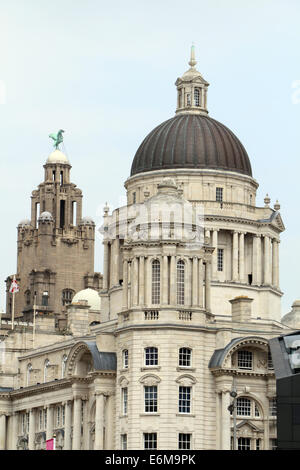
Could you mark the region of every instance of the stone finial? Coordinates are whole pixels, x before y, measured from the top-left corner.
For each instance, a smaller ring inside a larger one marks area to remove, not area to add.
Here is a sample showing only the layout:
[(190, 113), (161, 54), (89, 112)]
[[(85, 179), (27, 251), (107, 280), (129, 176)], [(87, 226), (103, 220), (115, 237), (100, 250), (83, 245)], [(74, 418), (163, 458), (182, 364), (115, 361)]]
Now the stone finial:
[(268, 194), (269, 193), (267, 193), (264, 199), (265, 207), (269, 207), (270, 202), (271, 200)]
[(109, 212), (109, 207), (106, 201), (103, 211), (104, 211), (104, 216), (107, 216)]
[(279, 211), (281, 206), (280, 205), (277, 199), (276, 202), (274, 205), (274, 209), (275, 211)]
[(191, 51), (190, 60), (188, 63), (191, 67), (196, 67), (194, 66), (198, 63), (197, 62), (195, 59), (195, 48), (194, 43), (191, 47)]

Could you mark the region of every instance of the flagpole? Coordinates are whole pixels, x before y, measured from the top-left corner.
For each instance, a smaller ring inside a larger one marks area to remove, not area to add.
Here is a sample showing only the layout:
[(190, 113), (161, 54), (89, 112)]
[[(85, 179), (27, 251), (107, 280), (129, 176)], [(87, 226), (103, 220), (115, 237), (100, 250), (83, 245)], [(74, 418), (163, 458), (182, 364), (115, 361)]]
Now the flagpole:
[(33, 349), (35, 346), (35, 337), (36, 321), (35, 317), (36, 315), (36, 293), (34, 296), (33, 314)]
[[(14, 329), (14, 316), (15, 300), (15, 292), (13, 289), (12, 296), (12, 320), (11, 329)], [(13, 284), (15, 281), (15, 274), (13, 277)]]

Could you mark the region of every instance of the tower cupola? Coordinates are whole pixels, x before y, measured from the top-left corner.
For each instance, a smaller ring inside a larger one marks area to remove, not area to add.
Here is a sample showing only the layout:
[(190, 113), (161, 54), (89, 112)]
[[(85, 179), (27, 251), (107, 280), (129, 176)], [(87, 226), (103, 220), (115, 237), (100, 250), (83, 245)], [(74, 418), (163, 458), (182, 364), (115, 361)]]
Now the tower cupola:
[(206, 115), (208, 114), (207, 107), (207, 89), (209, 85), (195, 67), (197, 63), (195, 59), (195, 50), (194, 45), (191, 48), (191, 54), (189, 62), (190, 69), (185, 72), (182, 77), (177, 79), (175, 83), (177, 90), (177, 105), (176, 114), (201, 114)]

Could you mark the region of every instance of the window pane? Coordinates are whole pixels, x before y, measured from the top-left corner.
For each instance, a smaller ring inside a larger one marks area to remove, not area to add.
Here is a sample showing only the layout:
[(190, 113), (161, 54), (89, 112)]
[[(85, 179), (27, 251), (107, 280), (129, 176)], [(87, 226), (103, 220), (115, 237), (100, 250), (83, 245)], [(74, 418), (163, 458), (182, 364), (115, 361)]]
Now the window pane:
[(182, 413), (190, 413), (191, 395), (191, 387), (187, 387), (181, 386), (179, 388), (179, 412)]
[(178, 448), (183, 450), (187, 449), (191, 449), (191, 434), (186, 434), (180, 433), (179, 436), (179, 443)]
[(244, 398), (238, 398), (237, 401), (237, 415), (240, 416), (251, 416), (251, 403), (250, 399)]
[(242, 438), (242, 437), (238, 439), (238, 450), (250, 450), (250, 438)]
[(157, 449), (157, 433), (144, 433), (144, 449)]
[(217, 252), (217, 267), (218, 271), (223, 271), (223, 258), (224, 250), (222, 249), (218, 249)]
[(221, 202), (223, 201), (223, 188), (217, 187), (216, 190), (216, 201)]
[(160, 263), (158, 260), (154, 260), (152, 264), (152, 304), (159, 304), (160, 302)]
[(185, 265), (184, 263), (181, 259), (177, 264), (177, 304), (182, 305), (184, 305), (184, 287), (185, 269)]
[(180, 348), (179, 353), (179, 366), (182, 366), (187, 367), (191, 366), (191, 349), (187, 348)]
[(145, 365), (158, 365), (158, 349), (154, 347), (150, 347), (145, 349)]
[(252, 352), (244, 350), (240, 350), (242, 351), (238, 351), (238, 368), (247, 369), (252, 369), (253, 357)]
[(157, 412), (157, 386), (146, 386), (144, 387), (145, 399), (145, 412)]

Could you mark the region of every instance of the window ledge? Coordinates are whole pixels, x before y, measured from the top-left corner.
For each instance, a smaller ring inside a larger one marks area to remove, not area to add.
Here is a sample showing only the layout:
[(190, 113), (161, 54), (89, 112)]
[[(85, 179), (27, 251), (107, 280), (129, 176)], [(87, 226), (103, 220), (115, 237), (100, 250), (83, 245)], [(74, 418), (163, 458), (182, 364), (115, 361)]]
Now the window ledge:
[(188, 417), (194, 417), (197, 415), (190, 413), (176, 413), (176, 416), (181, 417), (185, 416)]
[(176, 370), (179, 371), (185, 371), (196, 372), (196, 368), (195, 368), (188, 366), (177, 366)]
[(142, 372), (148, 370), (161, 370), (161, 366), (158, 366), (151, 365), (147, 366), (141, 367), (141, 370)]
[(129, 368), (122, 368), (122, 370), (121, 368), (119, 372), (122, 373), (128, 372)]
[(140, 417), (149, 416), (160, 416), (160, 413), (154, 412), (151, 412), (147, 413), (142, 413), (141, 412)]

